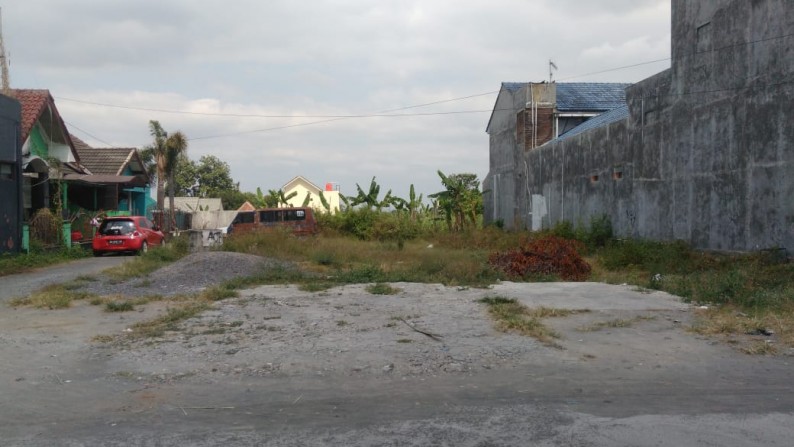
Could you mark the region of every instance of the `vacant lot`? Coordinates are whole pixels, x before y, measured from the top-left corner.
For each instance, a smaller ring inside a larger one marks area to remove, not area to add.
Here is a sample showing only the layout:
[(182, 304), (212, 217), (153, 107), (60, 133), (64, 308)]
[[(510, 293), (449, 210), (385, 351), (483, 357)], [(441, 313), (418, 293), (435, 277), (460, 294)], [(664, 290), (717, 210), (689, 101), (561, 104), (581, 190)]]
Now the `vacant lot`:
[[(132, 336), (134, 324), (158, 318), (180, 303), (172, 298), (260, 268), (272, 268), (273, 261), (236, 254), (209, 253), (189, 256), (146, 280), (112, 283), (101, 275), (86, 281), (82, 288), (96, 293), (141, 296), (159, 292), (163, 296), (125, 312), (110, 312), (83, 300), (62, 311), (5, 307), (0, 314), (0, 417), (4, 422), (0, 435), (11, 445), (102, 445), (251, 445), (378, 445), (388, 440), (396, 445), (524, 445), (529, 439), (540, 445), (622, 445), (621, 440), (649, 439), (636, 445), (788, 445), (794, 397), (789, 383), (790, 357), (746, 356), (724, 342), (698, 337), (688, 331), (695, 310), (668, 294), (594, 283), (499, 284), (485, 289), (402, 283), (392, 284), (393, 294), (372, 294), (365, 285), (349, 285), (318, 292), (304, 292), (293, 286), (262, 286), (242, 291), (239, 296), (214, 303), (213, 307), (152, 337)], [(572, 315), (541, 320), (556, 337), (551, 345), (517, 333), (498, 331), (482, 297), (513, 298), (530, 309), (545, 308), (578, 310)], [(736, 343), (766, 343), (768, 337), (747, 335)], [(668, 437), (652, 427), (663, 424), (681, 437)]]

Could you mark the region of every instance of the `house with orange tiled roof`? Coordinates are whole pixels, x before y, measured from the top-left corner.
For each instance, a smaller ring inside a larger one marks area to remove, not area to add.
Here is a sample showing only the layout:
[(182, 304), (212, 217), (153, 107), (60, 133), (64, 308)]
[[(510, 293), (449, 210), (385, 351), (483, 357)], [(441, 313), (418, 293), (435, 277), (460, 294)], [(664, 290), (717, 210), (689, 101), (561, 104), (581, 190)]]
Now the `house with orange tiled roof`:
[[(93, 148), (78, 138), (70, 134), (49, 91), (42, 89), (12, 89), (9, 95), (21, 104), (21, 115), (19, 131), (22, 148), (22, 221), (29, 221), (38, 210), (60, 204), (64, 219), (72, 215), (75, 228), (84, 234), (90, 234), (89, 220), (97, 211), (116, 212), (145, 215), (149, 204), (149, 186), (150, 180), (138, 151), (134, 148)], [(68, 221), (63, 232), (68, 236)]]
[[(57, 192), (50, 180), (63, 180), (68, 175), (85, 175), (90, 173), (81, 164), (66, 126), (56, 106), (52, 96), (48, 90), (12, 89), (9, 95), (21, 104), (20, 140), (22, 144), (23, 198), (23, 215), (26, 221), (39, 209), (48, 208), (53, 200), (52, 194)], [(68, 186), (64, 185), (58, 192), (62, 194), (61, 201), (65, 208), (68, 203)]]

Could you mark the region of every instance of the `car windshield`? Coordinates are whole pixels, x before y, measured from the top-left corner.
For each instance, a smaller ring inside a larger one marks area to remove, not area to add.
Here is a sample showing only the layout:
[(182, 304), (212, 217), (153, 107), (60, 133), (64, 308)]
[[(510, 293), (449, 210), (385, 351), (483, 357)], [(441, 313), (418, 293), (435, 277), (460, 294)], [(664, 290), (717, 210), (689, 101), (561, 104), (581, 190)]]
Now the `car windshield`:
[(124, 235), (133, 233), (135, 231), (135, 227), (134, 223), (130, 220), (117, 220), (105, 220), (101, 225), (99, 229), (99, 233), (103, 235)]

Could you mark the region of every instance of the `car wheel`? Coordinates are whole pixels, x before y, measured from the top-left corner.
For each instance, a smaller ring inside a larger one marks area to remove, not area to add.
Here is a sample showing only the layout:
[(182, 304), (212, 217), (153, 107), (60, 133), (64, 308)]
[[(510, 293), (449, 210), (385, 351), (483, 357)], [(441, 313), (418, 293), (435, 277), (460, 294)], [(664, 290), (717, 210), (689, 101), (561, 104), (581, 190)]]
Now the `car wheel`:
[(148, 243), (145, 241), (143, 241), (141, 245), (141, 247), (137, 254), (141, 255), (144, 254), (148, 252)]
[(93, 250), (93, 256), (96, 257), (102, 256), (103, 253), (102, 252), (97, 250)]

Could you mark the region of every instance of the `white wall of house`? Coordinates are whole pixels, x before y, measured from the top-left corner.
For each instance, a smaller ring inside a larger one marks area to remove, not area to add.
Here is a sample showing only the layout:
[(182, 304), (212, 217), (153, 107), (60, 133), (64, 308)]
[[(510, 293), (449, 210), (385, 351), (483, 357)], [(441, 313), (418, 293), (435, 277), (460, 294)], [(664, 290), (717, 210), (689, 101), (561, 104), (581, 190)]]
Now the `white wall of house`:
[[(298, 193), (288, 201), (289, 206), (294, 207), (302, 207), (308, 193), (310, 197), (309, 206), (318, 211), (325, 212), (320, 196), (320, 188), (305, 179), (299, 177), (286, 184), (283, 188), (285, 196), (289, 196), (294, 192)], [(328, 191), (322, 191), (323, 196), (330, 206), (331, 212), (335, 213), (339, 211), (340, 207), (340, 194), (338, 190), (334, 190)]]

